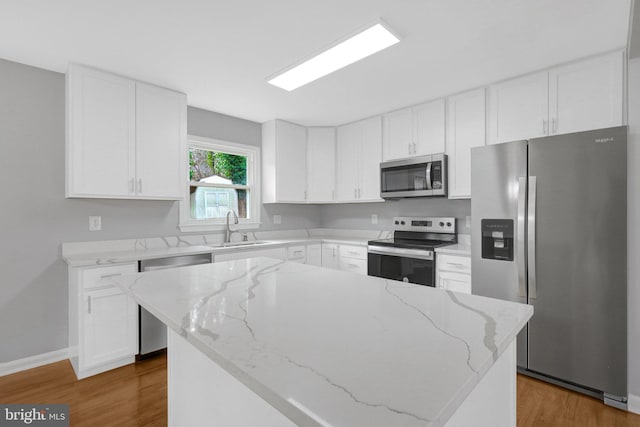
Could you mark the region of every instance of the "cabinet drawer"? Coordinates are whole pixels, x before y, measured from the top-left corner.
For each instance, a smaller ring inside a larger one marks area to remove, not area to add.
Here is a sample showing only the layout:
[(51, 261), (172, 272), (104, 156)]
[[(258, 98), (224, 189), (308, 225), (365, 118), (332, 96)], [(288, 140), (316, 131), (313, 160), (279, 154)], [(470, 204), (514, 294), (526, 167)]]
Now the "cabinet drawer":
[(130, 264), (125, 264), (94, 268), (89, 268), (81, 270), (81, 281), (83, 289), (92, 289), (101, 286), (100, 281), (101, 279), (133, 273), (138, 271), (137, 263), (128, 263)]
[(291, 261), (293, 261), (304, 262), (306, 255), (306, 247), (301, 245), (299, 246), (292, 246), (287, 248), (287, 259)]
[(471, 276), (466, 274), (462, 274), (446, 272), (442, 272), (438, 274), (438, 279), (437, 288), (449, 291), (459, 292), (464, 293), (471, 294)]
[(438, 270), (443, 271), (449, 271), (462, 273), (469, 274), (471, 273), (471, 261), (470, 257), (457, 256), (438, 254), (436, 262)]
[(367, 261), (367, 247), (363, 246), (342, 245), (342, 243), (339, 247), (339, 257), (353, 258)]
[(367, 273), (367, 260), (364, 260), (352, 258), (343, 258), (341, 257), (339, 261), (339, 269), (344, 271), (348, 271), (364, 275), (368, 274)]

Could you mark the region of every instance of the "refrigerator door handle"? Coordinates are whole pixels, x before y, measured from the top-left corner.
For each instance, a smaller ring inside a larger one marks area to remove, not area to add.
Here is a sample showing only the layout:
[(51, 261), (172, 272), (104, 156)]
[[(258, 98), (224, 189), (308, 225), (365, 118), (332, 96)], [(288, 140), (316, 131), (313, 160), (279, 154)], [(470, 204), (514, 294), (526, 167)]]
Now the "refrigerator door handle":
[(518, 180), (519, 184), (518, 189), (517, 214), (517, 253), (516, 255), (518, 271), (518, 292), (520, 297), (526, 298), (526, 287), (525, 264), (525, 229), (526, 201), (526, 195), (527, 177), (520, 177)]
[(528, 203), (528, 209), (527, 220), (528, 228), (527, 233), (528, 249), (528, 273), (529, 295), (529, 299), (535, 299), (537, 296), (536, 271), (536, 194), (537, 180), (536, 176), (529, 176)]

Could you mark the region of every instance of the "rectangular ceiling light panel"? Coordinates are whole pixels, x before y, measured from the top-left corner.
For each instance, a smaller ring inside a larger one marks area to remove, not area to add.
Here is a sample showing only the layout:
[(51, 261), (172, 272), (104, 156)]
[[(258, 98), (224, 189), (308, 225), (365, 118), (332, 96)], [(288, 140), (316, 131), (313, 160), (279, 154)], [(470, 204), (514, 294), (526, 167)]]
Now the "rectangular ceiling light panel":
[(279, 75), (269, 80), (268, 83), (288, 91), (293, 90), (373, 54), (399, 42), (398, 38), (385, 28), (381, 23), (378, 23), (332, 47)]

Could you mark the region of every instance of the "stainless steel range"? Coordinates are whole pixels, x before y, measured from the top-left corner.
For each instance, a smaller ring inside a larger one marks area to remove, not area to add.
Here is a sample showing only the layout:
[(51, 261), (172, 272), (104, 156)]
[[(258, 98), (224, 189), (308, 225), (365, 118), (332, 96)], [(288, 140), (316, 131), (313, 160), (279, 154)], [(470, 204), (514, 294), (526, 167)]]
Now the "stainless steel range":
[(394, 217), (394, 238), (386, 239), (368, 241), (368, 275), (428, 286), (435, 287), (435, 279), (436, 265), (434, 248), (457, 243), (455, 217)]

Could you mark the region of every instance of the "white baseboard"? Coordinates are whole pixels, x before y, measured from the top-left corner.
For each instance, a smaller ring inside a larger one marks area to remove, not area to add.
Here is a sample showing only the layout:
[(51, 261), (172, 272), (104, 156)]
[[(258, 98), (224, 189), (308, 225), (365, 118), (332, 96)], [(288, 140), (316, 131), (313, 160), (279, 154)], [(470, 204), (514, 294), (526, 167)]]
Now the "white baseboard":
[(628, 403), (627, 401), (628, 407), (628, 411), (633, 413), (640, 414), (640, 396), (630, 395), (628, 397)]
[(28, 357), (4, 363), (0, 363), (0, 376), (3, 376), (30, 369), (63, 360), (68, 359), (68, 348), (62, 349), (42, 354)]

